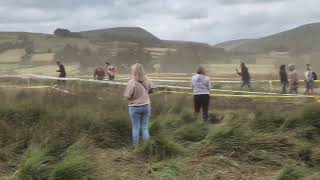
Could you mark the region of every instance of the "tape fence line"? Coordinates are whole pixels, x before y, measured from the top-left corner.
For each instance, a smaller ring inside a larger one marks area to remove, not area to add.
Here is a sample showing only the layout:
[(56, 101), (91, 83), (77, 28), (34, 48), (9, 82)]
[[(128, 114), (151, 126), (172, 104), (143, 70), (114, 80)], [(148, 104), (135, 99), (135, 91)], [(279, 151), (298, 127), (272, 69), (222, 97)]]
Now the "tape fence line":
[[(122, 85), (124, 86), (128, 84), (126, 82), (108, 81), (103, 81), (90, 79), (72, 78), (60, 78), (48, 76), (39, 75), (29, 74), (27, 75), (30, 76), (37, 78), (44, 79), (64, 80), (78, 80), (86, 82), (91, 82), (104, 84), (117, 85)], [(211, 91), (222, 92), (241, 93), (254, 94), (273, 95), (279, 95), (281, 94), (275, 93), (257, 92), (248, 91), (230, 90), (215, 89), (211, 89)], [(193, 89), (190, 87), (177, 86), (165, 85), (157, 85), (156, 87), (171, 89), (191, 90)], [(281, 95), (284, 96), (294, 96), (311, 97), (315, 97), (313, 96), (301, 95), (285, 94)]]
[[(289, 95), (285, 96), (279, 95), (258, 95), (260, 94), (254, 95), (246, 95), (228, 94), (210, 94), (211, 97), (235, 97), (244, 98), (242, 97), (249, 98), (316, 98), (313, 96), (303, 96)], [(193, 93), (189, 92), (176, 91), (170, 90), (160, 90), (162, 91), (158, 91), (155, 93), (162, 94), (182, 94), (193, 95)]]
[(0, 88), (5, 88), (20, 89), (44, 89), (52, 87), (50, 86), (0, 86)]
[[(0, 78), (6, 78), (10, 77), (15, 78), (23, 78), (34, 77), (46, 79), (59, 80), (93, 80), (91, 79), (81, 79), (81, 77), (91, 77), (89, 76), (77, 76), (69, 78), (60, 78), (51, 76), (43, 75), (29, 74), (25, 74), (23, 75), (4, 75), (0, 76)], [(191, 78), (186, 78), (190, 80), (179, 80), (179, 76), (178, 79), (173, 79), (175, 78), (169, 79), (160, 79), (152, 77), (149, 79), (155, 82), (180, 82), (187, 83), (191, 82), (191, 80)], [(211, 80), (214, 84), (215, 82), (220, 83), (240, 83), (243, 81), (237, 80), (216, 80), (219, 79), (231, 79), (229, 78), (213, 78)], [(251, 80), (252, 83), (257, 82), (268, 82), (266, 83), (280, 82), (280, 80)], [(116, 79), (119, 80), (127, 80), (130, 78), (119, 78), (121, 79)], [(315, 82), (320, 82), (320, 80), (315, 80)], [(304, 80), (300, 80), (300, 82), (304, 82)], [(162, 78), (166, 78), (164, 77), (159, 77)]]
[[(275, 96), (282, 97), (293, 97), (318, 98), (317, 96), (300, 95), (271, 93), (263, 92), (242, 91), (236, 90), (231, 90), (215, 89), (211, 89), (212, 92), (219, 92), (240, 93), (245, 93), (250, 95), (244, 95), (246, 94), (241, 95), (233, 94), (212, 94), (212, 96), (221, 96), (228, 97), (226, 96), (233, 97), (258, 97), (258, 95), (260, 95), (259, 97), (277, 97)], [(9, 77), (18, 78), (29, 79), (27, 78), (34, 79), (43, 79), (56, 80), (77, 81), (98, 83), (102, 84), (119, 85), (124, 86), (128, 84), (126, 82), (112, 81), (103, 81), (90, 79), (72, 78), (61, 78), (49, 76), (31, 74), (27, 74), (25, 75), (4, 76), (0, 76), (3, 77)], [(177, 86), (165, 85), (157, 85), (156, 88), (160, 88), (174, 90), (183, 90), (190, 91), (193, 89), (190, 87)], [(168, 92), (169, 94), (169, 91), (161, 91), (164, 92)], [(185, 92), (180, 92), (183, 93), (187, 93)]]

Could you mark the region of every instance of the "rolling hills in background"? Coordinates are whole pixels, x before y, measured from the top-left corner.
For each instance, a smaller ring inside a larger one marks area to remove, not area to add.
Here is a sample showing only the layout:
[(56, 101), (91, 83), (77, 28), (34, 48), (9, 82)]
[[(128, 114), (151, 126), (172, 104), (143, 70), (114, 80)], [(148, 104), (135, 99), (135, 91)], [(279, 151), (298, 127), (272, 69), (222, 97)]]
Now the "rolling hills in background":
[(220, 43), (217, 44), (212, 47), (222, 48), (226, 50), (227, 51), (231, 51), (236, 48), (243, 44), (254, 41), (254, 39), (241, 39), (237, 40), (233, 40)]
[[(93, 43), (95, 41), (109, 42), (109, 45), (115, 42), (137, 44), (142, 44), (151, 47), (174, 48), (178, 48), (191, 45), (193, 46), (210, 47), (210, 45), (206, 43), (182, 41), (176, 40), (162, 40), (144, 29), (137, 27), (115, 27), (117, 28), (101, 29), (78, 32), (82, 37), (57, 37), (51, 34), (50, 34), (19, 32), (0, 32), (0, 43), (11, 42), (15, 41), (21, 34), (25, 34), (31, 37), (39, 51), (50, 48), (54, 50), (60, 48), (66, 44), (77, 45), (81, 47), (84, 46), (97, 47), (97, 44)], [(267, 53), (273, 51), (316, 51), (320, 50), (320, 23), (314, 23), (301, 26), (294, 29), (282, 32), (262, 38), (254, 39), (242, 39), (223, 42), (215, 45), (211, 48), (222, 48), (228, 51), (246, 53)]]
[[(144, 51), (150, 53), (151, 57), (147, 57), (152, 64), (162, 62), (174, 62), (178, 67), (182, 63), (193, 67), (196, 64), (202, 63), (215, 64), (215, 63), (222, 64), (230, 63), (237, 64), (242, 60), (248, 63), (267, 64), (290, 63), (308, 62), (315, 65), (320, 57), (320, 27), (320, 23), (314, 23), (301, 26), (294, 29), (257, 39), (243, 39), (228, 41), (214, 45), (199, 42), (195, 42), (174, 40), (163, 40), (144, 29), (137, 27), (122, 27), (75, 32), (64, 35), (22, 32), (0, 32), (0, 62), (2, 66), (10, 67), (10, 69), (26, 64), (23, 60), (26, 55), (26, 45), (21, 44), (21, 39), (27, 38), (27, 44), (32, 44), (33, 51), (27, 63), (28, 65), (49, 65), (53, 63), (55, 59), (55, 55), (69, 45), (77, 48), (79, 52), (89, 48), (94, 54), (90, 57), (83, 58), (91, 62), (90, 66), (95, 66), (94, 62), (98, 62), (97, 60), (93, 60), (98, 53), (101, 62), (110, 61), (119, 62), (118, 59), (112, 60), (120, 54), (124, 52), (121, 56), (122, 60), (121, 63), (133, 63), (126, 60), (136, 55), (133, 49), (141, 49), (140, 53)], [(71, 60), (67, 58), (68, 62), (76, 64), (80, 62), (78, 57)], [(6, 68), (0, 69), (1, 73), (13, 73)], [(183, 49), (178, 53), (174, 54), (178, 49)], [(171, 57), (165, 56), (171, 53)], [(142, 58), (137, 55), (137, 59)], [(184, 61), (189, 58), (188, 62)]]
[(82, 37), (90, 39), (101, 40), (117, 41), (128, 42), (140, 43), (147, 44), (158, 44), (162, 43), (160, 39), (146, 30), (139, 27), (118, 27), (114, 28), (104, 29), (85, 31), (79, 32)]
[(309, 24), (298, 27), (294, 29), (282, 32), (276, 34), (261, 38), (253, 40), (242, 40), (230, 41), (216, 45), (216, 47), (222, 47), (226, 49), (234, 52), (249, 53), (267, 53), (272, 51), (301, 52), (309, 52), (316, 51), (320, 50), (320, 23), (312, 23), (314, 24)]

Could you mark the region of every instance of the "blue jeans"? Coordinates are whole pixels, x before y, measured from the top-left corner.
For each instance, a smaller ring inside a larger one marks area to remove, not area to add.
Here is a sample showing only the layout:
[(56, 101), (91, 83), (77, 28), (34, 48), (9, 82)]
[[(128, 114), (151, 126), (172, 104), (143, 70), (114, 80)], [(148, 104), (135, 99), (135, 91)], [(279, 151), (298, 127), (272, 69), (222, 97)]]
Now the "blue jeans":
[(149, 132), (148, 124), (151, 114), (151, 109), (150, 105), (144, 105), (142, 106), (129, 106), (129, 113), (131, 118), (132, 126), (132, 137), (133, 143), (134, 145), (138, 145), (140, 140), (140, 133), (142, 133), (142, 138), (144, 141), (148, 141), (150, 137)]

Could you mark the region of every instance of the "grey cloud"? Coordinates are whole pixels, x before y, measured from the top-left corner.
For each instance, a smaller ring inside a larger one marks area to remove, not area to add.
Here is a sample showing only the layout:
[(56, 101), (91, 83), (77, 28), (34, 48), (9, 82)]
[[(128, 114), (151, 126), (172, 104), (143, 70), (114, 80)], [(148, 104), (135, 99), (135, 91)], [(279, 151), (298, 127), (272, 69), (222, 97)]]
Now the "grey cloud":
[(39, 8), (48, 10), (49, 9), (58, 10), (66, 9), (71, 10), (75, 8), (96, 5), (112, 5), (117, 1), (109, 0), (1, 0), (0, 5), (3, 6), (15, 7), (26, 8)]
[(178, 15), (178, 18), (184, 19), (188, 20), (186, 19), (200, 19), (208, 17), (208, 10), (203, 8), (199, 8), (199, 9), (196, 8), (194, 9), (181, 11), (181, 14)]
[(221, 4), (228, 5), (246, 4), (259, 3), (266, 3), (279, 2), (288, 1), (286, 0), (219, 0), (217, 1)]

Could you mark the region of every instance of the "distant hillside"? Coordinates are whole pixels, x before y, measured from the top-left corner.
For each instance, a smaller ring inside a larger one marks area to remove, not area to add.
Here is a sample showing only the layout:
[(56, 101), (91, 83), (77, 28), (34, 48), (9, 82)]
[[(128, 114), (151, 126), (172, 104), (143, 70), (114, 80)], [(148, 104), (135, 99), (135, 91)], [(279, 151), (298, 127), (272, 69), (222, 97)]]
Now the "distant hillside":
[(309, 24), (301, 26), (291, 30), (286, 31), (269, 36), (244, 43), (237, 47), (231, 50), (234, 51), (239, 52), (256, 53), (260, 53), (274, 51), (292, 51), (305, 52), (316, 51), (320, 50), (320, 23), (312, 23), (314, 24)]
[(243, 44), (254, 41), (254, 39), (240, 39), (238, 40), (233, 40), (220, 43), (213, 46), (214, 47), (218, 48), (222, 48), (226, 50), (227, 51), (233, 50), (234, 49), (238, 47)]
[(154, 35), (147, 31), (141, 28), (137, 27), (117, 27), (115, 28), (103, 29), (97, 30), (93, 30), (80, 32), (81, 36), (92, 39), (101, 40), (118, 41), (127, 42), (131, 42), (149, 44), (157, 44), (161, 43), (161, 40)]
[(206, 43), (197, 42), (187, 41), (170, 40), (162, 40), (164, 45), (169, 47), (172, 48), (177, 48), (183, 46), (191, 45), (195, 45), (209, 47), (210, 45)]

